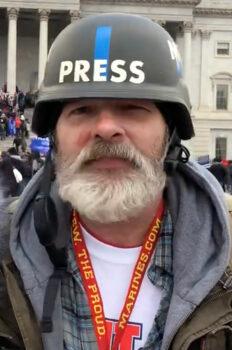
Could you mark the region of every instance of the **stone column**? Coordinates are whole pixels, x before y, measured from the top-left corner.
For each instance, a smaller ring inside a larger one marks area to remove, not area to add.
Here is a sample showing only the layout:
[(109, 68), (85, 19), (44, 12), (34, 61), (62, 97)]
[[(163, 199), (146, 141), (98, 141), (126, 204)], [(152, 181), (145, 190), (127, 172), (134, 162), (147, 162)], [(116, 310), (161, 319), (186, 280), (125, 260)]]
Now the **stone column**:
[(208, 71), (209, 64), (208, 60), (209, 50), (209, 40), (211, 32), (207, 30), (201, 30), (201, 70), (200, 75), (201, 73), (200, 90), (200, 104), (199, 108), (202, 110), (209, 110), (209, 104), (210, 106), (209, 99), (210, 92), (210, 88), (209, 69)]
[(48, 20), (50, 11), (49, 10), (41, 9), (43, 10), (39, 10), (40, 20), (40, 24), (39, 43), (39, 56), (38, 75), (38, 89), (40, 86), (42, 81), (43, 81), (46, 63), (48, 51)]
[(69, 15), (70, 13), (70, 19), (71, 23), (79, 19), (80, 19), (80, 11), (76, 10), (70, 10)]
[(190, 91), (191, 89), (191, 76), (192, 64), (191, 66), (192, 58), (192, 29), (193, 27), (192, 22), (185, 22), (183, 26), (184, 38), (184, 79)]
[[(183, 42), (184, 44), (183, 37), (183, 24), (180, 22), (179, 21), (176, 25), (175, 32), (175, 41), (181, 56), (181, 59), (183, 65), (184, 57), (184, 47)], [(184, 72), (183, 73), (184, 75)]]
[(16, 73), (17, 51), (17, 21), (19, 9), (15, 8), (9, 8), (7, 9), (8, 15), (8, 39), (7, 60), (7, 91), (12, 95), (15, 93), (16, 89)]

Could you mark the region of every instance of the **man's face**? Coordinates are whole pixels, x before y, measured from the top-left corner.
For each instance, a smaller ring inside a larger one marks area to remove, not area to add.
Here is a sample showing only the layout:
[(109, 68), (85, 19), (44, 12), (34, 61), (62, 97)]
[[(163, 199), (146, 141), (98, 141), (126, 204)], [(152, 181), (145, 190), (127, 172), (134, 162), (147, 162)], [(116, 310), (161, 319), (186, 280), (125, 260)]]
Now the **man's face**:
[(127, 219), (135, 215), (150, 202), (154, 201), (157, 195), (162, 191), (165, 181), (165, 175), (163, 171), (163, 160), (166, 153), (168, 135), (167, 128), (163, 117), (153, 102), (145, 100), (119, 99), (82, 99), (66, 104), (58, 120), (56, 128), (56, 137), (57, 153), (56, 157), (57, 177), (60, 195), (65, 200), (69, 201), (81, 214), (100, 222), (113, 222)]

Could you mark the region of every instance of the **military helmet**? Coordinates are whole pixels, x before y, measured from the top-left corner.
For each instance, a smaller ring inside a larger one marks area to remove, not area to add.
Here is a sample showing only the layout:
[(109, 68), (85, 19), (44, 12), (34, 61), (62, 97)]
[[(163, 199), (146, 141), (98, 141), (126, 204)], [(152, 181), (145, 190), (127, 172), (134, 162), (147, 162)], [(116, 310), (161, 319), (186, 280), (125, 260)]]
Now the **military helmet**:
[(190, 139), (194, 134), (190, 113), (190, 104), (188, 92), (182, 77), (182, 63), (175, 43), (166, 30), (146, 17), (127, 14), (115, 13), (90, 16), (74, 22), (66, 27), (58, 36), (53, 43), (49, 53), (45, 71), (44, 79), (39, 90), (32, 121), (32, 129), (40, 136), (45, 136), (54, 130), (58, 118), (62, 110), (64, 103), (71, 99), (84, 98), (152, 99), (164, 114), (166, 119), (173, 124), (180, 139)]

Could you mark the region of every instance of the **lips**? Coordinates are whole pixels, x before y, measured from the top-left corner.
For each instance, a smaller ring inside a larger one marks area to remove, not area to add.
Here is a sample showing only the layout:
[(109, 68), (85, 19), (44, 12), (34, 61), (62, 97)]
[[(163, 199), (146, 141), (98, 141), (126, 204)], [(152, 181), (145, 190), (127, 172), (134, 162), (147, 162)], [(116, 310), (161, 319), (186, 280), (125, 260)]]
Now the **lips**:
[(131, 163), (127, 160), (126, 160), (119, 158), (112, 158), (102, 157), (104, 158), (95, 159), (87, 162), (86, 165), (90, 168), (96, 169), (99, 170), (115, 170), (119, 169), (119, 170), (131, 168)]

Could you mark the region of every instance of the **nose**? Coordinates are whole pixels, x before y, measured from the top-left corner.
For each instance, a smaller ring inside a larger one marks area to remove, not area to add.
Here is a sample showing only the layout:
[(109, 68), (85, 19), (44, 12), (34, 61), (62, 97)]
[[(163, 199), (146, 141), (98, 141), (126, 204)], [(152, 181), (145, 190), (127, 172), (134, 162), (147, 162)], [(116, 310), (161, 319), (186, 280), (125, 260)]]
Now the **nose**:
[(112, 110), (108, 109), (103, 109), (97, 113), (96, 120), (93, 130), (93, 134), (92, 136), (96, 139), (102, 139), (108, 141), (118, 142), (122, 140), (125, 134), (125, 129), (124, 131), (123, 127), (119, 121), (119, 119), (115, 113)]

